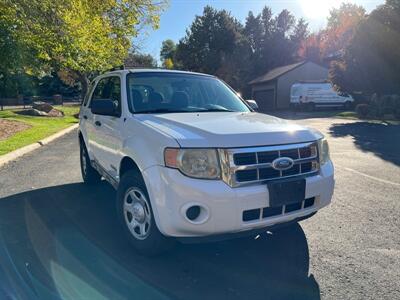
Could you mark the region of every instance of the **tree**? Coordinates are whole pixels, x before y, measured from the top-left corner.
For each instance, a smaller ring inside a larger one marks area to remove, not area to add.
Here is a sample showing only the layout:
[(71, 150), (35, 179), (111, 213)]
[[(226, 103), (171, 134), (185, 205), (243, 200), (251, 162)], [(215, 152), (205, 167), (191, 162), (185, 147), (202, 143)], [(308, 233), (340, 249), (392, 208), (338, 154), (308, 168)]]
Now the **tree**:
[(366, 16), (365, 9), (361, 6), (349, 3), (342, 3), (341, 7), (332, 9), (328, 18), (328, 23), (326, 28), (323, 33), (323, 37), (321, 45), (320, 44), (322, 57), (333, 56), (338, 56), (349, 43), (353, 37), (355, 30), (362, 19), (363, 20)]
[(358, 91), (367, 94), (377, 93), (380, 94), (400, 94), (400, 53), (397, 46), (400, 45), (400, 8), (399, 1), (387, 1), (385, 4), (372, 11), (370, 15), (365, 19), (361, 21), (352, 39), (349, 43), (344, 52), (343, 58), (334, 63), (330, 71), (330, 78), (338, 90), (351, 93)]
[(296, 60), (296, 56), (297, 50), (290, 38), (293, 29), (296, 22), (295, 18), (288, 10), (284, 9), (275, 17), (274, 21), (274, 25), (271, 39), (267, 42), (270, 43), (268, 56), (270, 61), (268, 65), (268, 69), (292, 63)]
[(156, 68), (157, 66), (157, 62), (154, 58), (154, 57), (149, 54), (134, 53), (130, 52), (124, 62), (124, 66), (127, 68)]
[(175, 42), (170, 39), (166, 39), (168, 40), (163, 41), (160, 53), (160, 57), (164, 67), (168, 69), (172, 69), (174, 65), (175, 56), (176, 52), (176, 46)]
[[(250, 10), (244, 26), (224, 10), (217, 10), (207, 5), (201, 16), (197, 16), (186, 32), (186, 36), (178, 42), (173, 63), (184, 69), (217, 75), (244, 94), (248, 95), (249, 89), (247, 83), (256, 77), (267, 72), (272, 68), (292, 63), (298, 60), (298, 51), (304, 39), (309, 35), (308, 25), (302, 18), (297, 22), (293, 15), (286, 9), (274, 17), (270, 8), (265, 6), (260, 14), (255, 15)], [(170, 53), (166, 50), (166, 44), (163, 44), (160, 57), (164, 57), (163, 53)]]
[(322, 63), (321, 47), (323, 38), (323, 34), (320, 30), (320, 32), (314, 33), (309, 35), (308, 37), (301, 41), (298, 50), (298, 56), (303, 60), (311, 61), (317, 63)]
[(202, 72), (216, 75), (223, 79), (236, 89), (242, 89), (246, 84), (246, 80), (244, 80), (249, 59), (250, 48), (243, 34), (244, 29), (242, 25), (225, 10), (216, 10), (209, 6), (205, 6), (202, 16), (197, 16), (186, 33), (186, 36), (178, 42), (174, 63), (178, 63), (180, 68), (188, 70)]
[(168, 58), (164, 60), (163, 64), (164, 68), (169, 69), (174, 69), (174, 64), (172, 59), (170, 58)]
[(244, 37), (247, 41), (247, 56), (245, 55), (248, 59), (247, 63), (244, 67), (246, 75), (243, 80), (247, 82), (254, 78), (250, 77), (259, 75), (259, 73), (254, 74), (254, 71), (257, 70), (256, 66), (260, 66), (263, 62), (264, 46), (264, 35), (265, 29), (263, 25), (262, 20), (261, 14), (254, 16), (253, 12), (249, 11), (246, 21), (243, 32)]
[(79, 96), (80, 92), (79, 90), (79, 86), (76, 81), (65, 83), (66, 79), (62, 80), (61, 78), (65, 75), (61, 70), (58, 74), (54, 72), (38, 79), (38, 93), (42, 96), (46, 96), (50, 97), (56, 94), (60, 94), (64, 96), (71, 97)]
[(270, 39), (274, 30), (276, 29), (276, 26), (275, 21), (273, 17), (272, 11), (270, 7), (265, 6), (262, 10), (261, 15), (258, 16), (261, 18), (261, 22), (263, 27), (263, 33), (264, 37), (263, 40), (266, 41)]
[(103, 72), (117, 66), (121, 65), (131, 46), (131, 39), (136, 36), (143, 25), (150, 25), (157, 28), (159, 21), (159, 14), (164, 6), (164, 0), (127, 0), (121, 1), (105, 0), (1, 0), (1, 7), (8, 7), (10, 11), (8, 15), (13, 17), (9, 21), (16, 32), (20, 43), (29, 49), (28, 53), (34, 53), (42, 68), (50, 68), (56, 71), (62, 70), (71, 73), (71, 77), (76, 77), (81, 84), (82, 92), (86, 92), (89, 77), (98, 72)]
[(283, 10), (278, 16), (274, 17), (270, 8), (265, 6), (260, 14), (256, 16), (250, 11), (244, 28), (244, 34), (248, 41), (251, 52), (249, 62), (248, 78), (245, 79), (249, 81), (275, 67), (291, 63), (298, 59), (298, 50), (302, 43), (303, 39), (307, 37), (309, 33), (307, 24), (304, 19), (300, 19), (297, 23), (293, 15), (288, 10)]
[(300, 48), (301, 45), (303, 41), (304, 41), (309, 37), (310, 33), (308, 27), (308, 23), (302, 18), (300, 18), (294, 28), (293, 32), (290, 37), (291, 40), (294, 44), (296, 48)]
[(262, 26), (260, 15), (256, 16), (254, 16), (253, 12), (250, 11), (248, 14), (243, 32), (247, 39), (252, 52), (253, 53), (258, 53), (261, 51), (262, 47), (263, 33), (264, 35), (263, 28), (263, 24)]
[(241, 24), (235, 19), (225, 10), (218, 11), (209, 6), (205, 6), (202, 16), (197, 16), (186, 33), (185, 37), (181, 39), (177, 47), (176, 57), (185, 69), (213, 74), (227, 61), (229, 55), (232, 54), (237, 44), (238, 37), (240, 36)]
[(37, 64), (36, 53), (27, 47), (27, 45), (22, 42), (22, 34), (19, 29), (21, 26), (21, 20), (15, 18), (15, 11), (14, 7), (9, 5), (1, 0), (0, 3), (0, 98), (5, 97), (16, 97), (24, 93), (32, 94), (35, 81), (32, 75), (33, 71), (36, 70)]
[(279, 34), (283, 35), (287, 35), (293, 27), (295, 24), (295, 18), (288, 10), (284, 9), (279, 14), (275, 19), (276, 32)]

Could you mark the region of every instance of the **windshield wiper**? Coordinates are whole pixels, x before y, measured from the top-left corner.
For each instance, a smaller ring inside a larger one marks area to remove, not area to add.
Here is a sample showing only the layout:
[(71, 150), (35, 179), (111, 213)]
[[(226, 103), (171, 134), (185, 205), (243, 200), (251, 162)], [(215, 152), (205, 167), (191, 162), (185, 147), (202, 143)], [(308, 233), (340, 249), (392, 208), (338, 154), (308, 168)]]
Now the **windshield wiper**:
[(222, 108), (216, 108), (204, 109), (198, 110), (200, 109), (194, 110), (181, 110), (173, 109), (161, 108), (163, 109), (158, 109), (142, 111), (135, 112), (135, 114), (143, 114), (162, 113), (185, 113), (192, 112), (190, 113), (207, 112), (237, 112), (235, 111), (234, 111)]
[(235, 112), (237, 111), (230, 110), (223, 108), (212, 108), (208, 109), (195, 111), (198, 112)]

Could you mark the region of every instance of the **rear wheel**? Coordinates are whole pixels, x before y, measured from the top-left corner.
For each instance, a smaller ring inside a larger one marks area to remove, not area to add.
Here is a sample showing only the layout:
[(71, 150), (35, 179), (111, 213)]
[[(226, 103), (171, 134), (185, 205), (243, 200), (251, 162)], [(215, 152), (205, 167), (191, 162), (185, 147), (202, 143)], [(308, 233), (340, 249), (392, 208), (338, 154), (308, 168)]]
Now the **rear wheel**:
[(163, 252), (169, 249), (173, 244), (173, 240), (162, 235), (158, 229), (155, 221), (148, 193), (143, 179), (140, 173), (135, 170), (130, 170), (123, 175), (119, 184), (117, 195), (117, 211), (120, 222), (127, 237), (138, 253), (145, 255), (155, 255)]
[(100, 182), (101, 180), (101, 175), (91, 166), (90, 159), (88, 155), (86, 147), (82, 141), (80, 144), (80, 160), (81, 172), (84, 183), (89, 184), (95, 184)]

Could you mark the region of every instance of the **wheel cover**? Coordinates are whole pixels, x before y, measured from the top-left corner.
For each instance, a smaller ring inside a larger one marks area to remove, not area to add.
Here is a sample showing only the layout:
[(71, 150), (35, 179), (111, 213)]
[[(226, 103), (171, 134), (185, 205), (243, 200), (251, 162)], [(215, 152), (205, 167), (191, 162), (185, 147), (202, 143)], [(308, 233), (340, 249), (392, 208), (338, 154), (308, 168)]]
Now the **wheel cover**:
[(137, 239), (142, 240), (146, 239), (150, 232), (151, 223), (152, 220), (149, 202), (148, 201), (144, 193), (140, 189), (136, 187), (132, 187), (126, 191), (124, 198), (123, 207), (124, 218), (127, 226), (132, 235)]

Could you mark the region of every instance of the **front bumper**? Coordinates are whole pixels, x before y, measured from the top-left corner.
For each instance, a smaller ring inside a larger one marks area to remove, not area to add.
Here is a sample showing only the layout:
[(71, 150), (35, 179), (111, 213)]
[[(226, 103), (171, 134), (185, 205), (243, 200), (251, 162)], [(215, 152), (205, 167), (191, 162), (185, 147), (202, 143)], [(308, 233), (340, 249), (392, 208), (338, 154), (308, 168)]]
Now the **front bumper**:
[[(292, 221), (317, 211), (331, 202), (334, 186), (334, 166), (330, 162), (322, 166), (318, 175), (306, 178), (306, 199), (315, 198), (313, 206), (275, 216), (249, 221), (243, 221), (243, 212), (249, 210), (269, 207), (269, 195), (267, 185), (263, 184), (233, 188), (220, 180), (202, 180), (190, 178), (182, 174), (177, 170), (159, 166), (154, 166), (144, 170), (143, 174), (148, 191), (157, 225), (160, 231), (166, 236), (181, 237), (198, 237), (221, 234), (234, 233), (262, 228)], [(194, 221), (190, 221), (186, 216), (186, 209), (194, 204), (203, 207), (200, 217)]]

